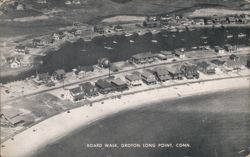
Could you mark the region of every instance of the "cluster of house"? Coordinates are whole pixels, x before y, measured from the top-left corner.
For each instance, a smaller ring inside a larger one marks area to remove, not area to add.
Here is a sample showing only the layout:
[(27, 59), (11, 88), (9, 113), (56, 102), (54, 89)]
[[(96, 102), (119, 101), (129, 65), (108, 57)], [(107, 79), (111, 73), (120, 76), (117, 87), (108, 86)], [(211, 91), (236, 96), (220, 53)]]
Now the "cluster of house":
[(59, 69), (55, 71), (52, 74), (51, 76), (49, 73), (43, 73), (37, 74), (36, 78), (34, 79), (33, 80), (36, 85), (39, 85), (44, 84), (49, 87), (54, 86), (55, 86), (55, 82), (54, 84), (55, 81), (63, 80), (65, 78), (66, 74), (65, 70), (61, 69)]
[(203, 17), (201, 18), (189, 18), (181, 16), (176, 15), (172, 16), (167, 15), (163, 16), (151, 16), (147, 17), (145, 21), (143, 22), (143, 26), (146, 27), (151, 28), (165, 26), (174, 26), (181, 25), (185, 26), (196, 25), (207, 25), (226, 24), (246, 24), (250, 22), (250, 15), (244, 14), (240, 14), (242, 15), (226, 16), (228, 17), (222, 16)]
[[(157, 67), (153, 69), (144, 69), (142, 72), (136, 71), (126, 75), (124, 78), (109, 77), (105, 79), (100, 79), (93, 83), (88, 82), (81, 84), (77, 87), (70, 89), (69, 90), (70, 99), (73, 101), (78, 101), (83, 99), (92, 97), (97, 96), (100, 94), (107, 94), (111, 92), (120, 92), (128, 89), (133, 86), (140, 86), (143, 84), (149, 85), (153, 84), (157, 84), (157, 82), (164, 82), (170, 80), (181, 80), (185, 77), (187, 79), (198, 79), (200, 76), (200, 72), (207, 75), (211, 75), (216, 74), (216, 66), (221, 66), (226, 67), (226, 70), (235, 70), (235, 69), (239, 70), (243, 64), (239, 56), (232, 54), (227, 60), (223, 60), (215, 59), (211, 61), (202, 61), (193, 63), (189, 63), (177, 64), (170, 67), (162, 66)], [(153, 55), (152, 53), (138, 54), (131, 56), (131, 62), (138, 64), (152, 63), (156, 57), (160, 56), (161, 59), (163, 54), (167, 54), (169, 58), (173, 57), (173, 54), (166, 51), (161, 54)], [(248, 59), (246, 66), (250, 68), (250, 59)], [(165, 60), (166, 56), (164, 55)]]
[(155, 84), (158, 82), (164, 82), (173, 79), (183, 79), (184, 76), (188, 79), (198, 79), (199, 77), (198, 69), (201, 69), (208, 74), (211, 74), (216, 72), (211, 70), (210, 70), (207, 65), (203, 65), (203, 63), (201, 63), (201, 67), (197, 68), (197, 66), (191, 64), (177, 65), (173, 66), (169, 68), (165, 67), (157, 67), (153, 69), (147, 69), (140, 72), (137, 71), (127, 75), (123, 79), (119, 78), (114, 78), (100, 79), (98, 80), (94, 83), (88, 82), (81, 84), (77, 87), (70, 89), (69, 90), (70, 99), (74, 101), (78, 101), (87, 98), (97, 96), (100, 94), (107, 94), (111, 92), (119, 92), (127, 90), (132, 86), (140, 86), (144, 83), (148, 85)]
[(97, 25), (93, 26), (93, 32), (101, 34), (107, 33), (118, 32), (123, 31), (124, 29), (121, 25), (117, 24), (119, 25), (109, 26)]

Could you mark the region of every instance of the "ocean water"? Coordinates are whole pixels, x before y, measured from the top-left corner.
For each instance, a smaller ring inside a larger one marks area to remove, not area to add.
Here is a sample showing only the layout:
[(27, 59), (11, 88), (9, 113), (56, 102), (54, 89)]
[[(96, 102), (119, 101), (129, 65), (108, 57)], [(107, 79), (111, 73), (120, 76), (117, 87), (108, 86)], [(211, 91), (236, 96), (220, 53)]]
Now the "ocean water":
[[(250, 93), (249, 89), (235, 90), (196, 96), (174, 100), (166, 101), (156, 104), (151, 104), (141, 108), (122, 112), (91, 124), (90, 126), (81, 128), (67, 136), (52, 144), (48, 145), (34, 154), (33, 157), (99, 157), (117, 157), (115, 156), (124, 157), (185, 157), (239, 157), (247, 154), (247, 151), (241, 151), (250, 146)], [(140, 148), (122, 148), (121, 144), (140, 144)], [(89, 148), (86, 144), (103, 144), (103, 148)], [(117, 144), (119, 148), (110, 148), (104, 147), (104, 144)], [(174, 146), (162, 148), (156, 146), (161, 143), (166, 144), (171, 144)], [(142, 144), (156, 144), (155, 148), (145, 148)], [(187, 144), (185, 148), (175, 147), (181, 143)]]

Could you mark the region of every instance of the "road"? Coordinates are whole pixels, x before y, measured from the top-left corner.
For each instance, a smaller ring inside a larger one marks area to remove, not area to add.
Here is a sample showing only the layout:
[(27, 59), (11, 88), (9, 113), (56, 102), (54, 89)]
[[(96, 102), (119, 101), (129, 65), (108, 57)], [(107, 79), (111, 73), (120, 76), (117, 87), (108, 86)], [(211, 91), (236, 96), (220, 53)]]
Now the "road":
[[(101, 79), (109, 76), (109, 74), (106, 74), (99, 76), (83, 80), (78, 81), (71, 83), (66, 84), (59, 86), (50, 88), (36, 92), (27, 94), (11, 99), (2, 102), (2, 104), (3, 104), (20, 99), (21, 98), (25, 98), (33, 96), (47, 92), (61, 88), (63, 88), (78, 84), (90, 81)], [(134, 68), (135, 69), (124, 70), (117, 72), (112, 73), (113, 75), (130, 72), (137, 70), (148, 68), (157, 67), (157, 66), (166, 65), (174, 64), (179, 63), (190, 61), (202, 60), (207, 59), (214, 59), (219, 57), (217, 56), (213, 56), (211, 57), (194, 58), (184, 59), (186, 60), (181, 60), (173, 62), (167, 62), (156, 64), (150, 65), (146, 65), (142, 67)], [(221, 58), (225, 58), (230, 56), (232, 54), (226, 54), (222, 56), (221, 57)], [(249, 55), (249, 53), (247, 54), (240, 54), (243, 55)]]

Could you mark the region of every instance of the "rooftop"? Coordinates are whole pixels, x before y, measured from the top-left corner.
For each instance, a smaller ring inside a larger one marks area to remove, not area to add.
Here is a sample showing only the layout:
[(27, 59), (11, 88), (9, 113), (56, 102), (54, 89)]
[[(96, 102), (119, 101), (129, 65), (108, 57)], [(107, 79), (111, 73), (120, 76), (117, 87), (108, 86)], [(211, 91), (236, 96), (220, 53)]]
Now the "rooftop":
[(153, 75), (152, 73), (146, 70), (144, 70), (141, 75), (145, 77), (149, 77)]
[(133, 81), (140, 80), (140, 77), (139, 76), (135, 74), (130, 74), (132, 75), (127, 75), (124, 77), (130, 81)]
[(116, 85), (118, 86), (122, 86), (127, 84), (119, 78), (116, 79), (112, 80), (111, 82)]
[(152, 70), (158, 75), (168, 75), (169, 74), (168, 70), (164, 67), (157, 67)]
[(56, 74), (61, 75), (62, 75), (66, 73), (64, 69), (59, 69), (55, 71)]
[(76, 94), (82, 93), (82, 91), (80, 87), (76, 87), (76, 88), (69, 89), (69, 90), (71, 93)]
[(132, 58), (138, 59), (142, 59), (154, 57), (154, 54), (150, 53), (152, 52), (149, 52), (145, 53), (140, 53), (132, 56)]
[(93, 89), (96, 87), (94, 86), (89, 82), (84, 83), (79, 85), (82, 89), (88, 90)]
[(96, 86), (98, 86), (98, 87), (103, 89), (108, 88), (112, 88), (112, 86), (108, 81), (101, 79), (96, 82)]
[(177, 73), (181, 73), (181, 69), (179, 68), (182, 68), (178, 65), (174, 65), (176, 66), (172, 66), (168, 68), (168, 71), (173, 74)]

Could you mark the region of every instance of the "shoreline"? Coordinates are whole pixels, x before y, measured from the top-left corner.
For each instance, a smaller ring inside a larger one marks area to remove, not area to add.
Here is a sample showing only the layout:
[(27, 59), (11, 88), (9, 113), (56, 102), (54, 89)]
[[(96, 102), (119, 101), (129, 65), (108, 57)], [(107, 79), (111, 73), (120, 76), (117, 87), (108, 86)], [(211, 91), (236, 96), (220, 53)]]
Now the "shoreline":
[[(28, 73), (32, 71), (32, 70), (36, 70), (39, 69), (39, 66), (34, 64), (41, 56), (45, 56), (58, 50), (70, 41), (68, 40), (64, 41), (60, 41), (56, 46), (48, 47), (47, 47), (40, 51), (40, 55), (34, 56), (34, 57), (31, 62), (31, 66), (25, 67), (25, 66), (15, 69), (11, 69), (11, 71), (5, 71), (1, 72), (0, 79), (5, 80), (13, 77), (13, 81), (12, 82), (19, 80), (26, 80), (22, 78), (18, 80), (18, 77), (23, 77), (19, 75), (21, 75), (24, 73)], [(153, 31), (166, 32), (164, 31), (171, 33), (171, 31), (165, 28), (159, 27), (161, 28), (150, 28), (152, 29), (146, 28), (138, 28), (132, 31), (128, 30), (127, 30), (123, 32), (117, 32), (111, 33), (97, 34), (97, 33), (90, 35), (86, 35), (79, 37), (81, 38), (71, 39), (74, 41), (71, 43), (75, 43), (79, 41), (79, 40), (83, 40), (85, 43), (87, 38), (91, 38), (91, 40), (92, 40), (99, 37), (110, 37), (118, 35), (119, 36), (124, 34), (122, 33), (135, 33), (139, 35), (141, 37), (140, 32), (145, 32), (143, 33), (149, 32), (153, 34)], [(222, 27), (227, 28), (246, 28), (250, 27), (250, 23), (248, 24), (229, 24), (209, 25), (192, 25), (188, 26), (188, 28), (195, 29), (208, 29), (213, 28), (218, 29)], [(182, 29), (184, 27), (180, 26), (175, 27), (178, 29)], [(6, 84), (4, 80), (3, 82), (1, 83)], [(24, 77), (27, 78), (29, 77)]]
[[(64, 112), (60, 114), (54, 116), (41, 122), (18, 134), (13, 139), (10, 139), (2, 143), (1, 156), (28, 156), (32, 155), (35, 151), (41, 148), (47, 144), (51, 143), (67, 135), (73, 131), (81, 127), (87, 126), (93, 122), (123, 111), (129, 110), (142, 107), (150, 104), (168, 100), (170, 99), (174, 99), (192, 96), (217, 92), (239, 88), (248, 88), (249, 81), (249, 77), (242, 77), (238, 78), (226, 78), (219, 80), (212, 80), (200, 83), (195, 82), (187, 84), (170, 87), (161, 87), (158, 89), (152, 88), (151, 90), (140, 92), (134, 94), (128, 93), (122, 96), (120, 100), (107, 98), (107, 100), (103, 100), (92, 103), (93, 107), (85, 106), (73, 109), (70, 113)], [(239, 82), (236, 86), (235, 81)], [(129, 101), (134, 99), (134, 102)], [(146, 96), (149, 99), (145, 99)], [(63, 128), (69, 128), (66, 130)]]

